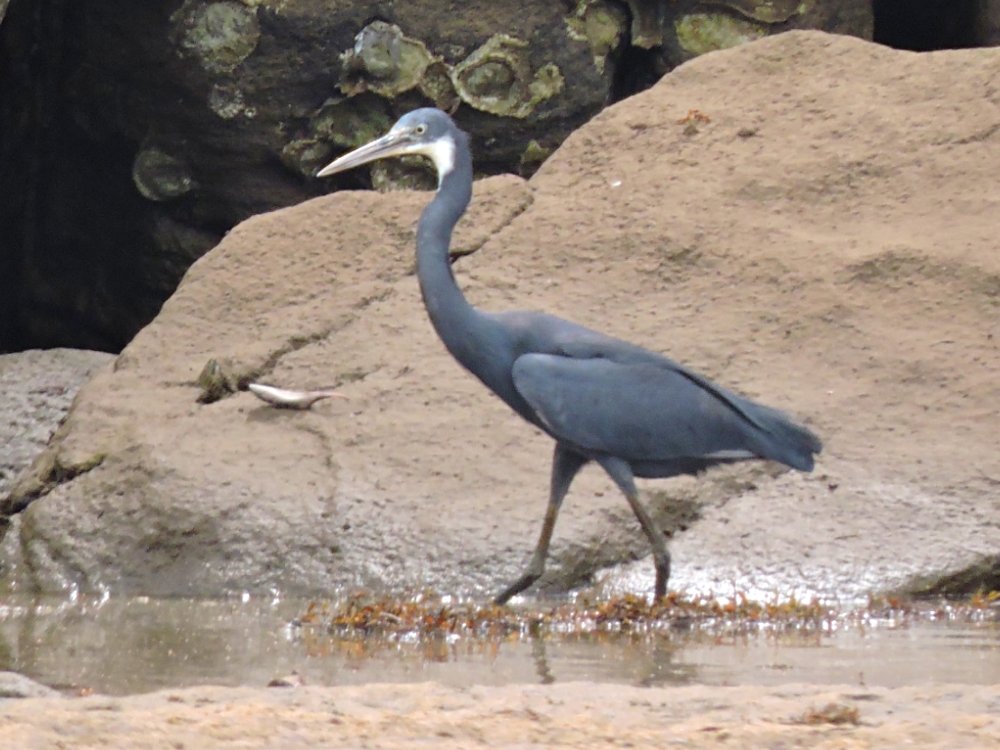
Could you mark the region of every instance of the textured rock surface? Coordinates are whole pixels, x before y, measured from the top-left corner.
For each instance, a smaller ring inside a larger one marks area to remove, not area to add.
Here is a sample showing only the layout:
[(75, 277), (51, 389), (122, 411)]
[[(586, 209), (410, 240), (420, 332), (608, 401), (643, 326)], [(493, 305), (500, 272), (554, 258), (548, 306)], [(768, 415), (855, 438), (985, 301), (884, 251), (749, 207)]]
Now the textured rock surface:
[[(608, 110), (572, 136), (527, 185), (511, 177), (478, 184), (476, 213), (464, 221), (459, 245), (483, 247), (455, 266), (471, 299), (486, 308), (543, 308), (669, 353), (725, 384), (804, 417), (827, 442), (814, 475), (784, 474), (752, 467), (649, 486), (648, 498), (664, 527), (677, 530), (674, 586), (851, 598), (873, 588), (912, 586), (990, 559), (999, 550), (995, 425), (1000, 423), (1000, 336), (996, 315), (1000, 270), (996, 249), (1000, 102), (994, 83), (1000, 51), (984, 50), (916, 55), (821, 33), (792, 33), (691, 61), (649, 91)], [(62, 434), (13, 498), (37, 498), (22, 516), (28, 579), (44, 588), (109, 586), (159, 593), (380, 584), (460, 591), (490, 589), (519, 572), (536, 537), (544, 505), (550, 447), (451, 362), (425, 319), (412, 271), (413, 224), (426, 195), (345, 193), (247, 221), (191, 270), (177, 293), (117, 361), (84, 388)], [(642, 554), (642, 541), (623, 501), (598, 471), (589, 469), (575, 484), (556, 531), (549, 585), (578, 586), (598, 569)], [(237, 383), (253, 377), (291, 388), (336, 386), (352, 398), (299, 413), (269, 411), (246, 393), (200, 405), (195, 379), (211, 357), (224, 364)], [(648, 591), (649, 562), (626, 585)]]
[[(401, 111), (434, 101), (450, 108), (462, 103), (456, 115), (476, 137), (481, 171), (492, 173), (537, 167), (538, 154), (547, 153), (608, 102), (616, 68), (608, 43), (621, 44), (624, 18), (610, 13), (603, 38), (573, 29), (562, 3), (426, 2), (413, 0), (377, 5), (352, 1), (283, 3), (191, 0), (153, 4), (111, 0), (81, 4), (25, 0), (6, 18), (0, 81), (0, 169), (6, 176), (0, 188), (0, 349), (65, 345), (117, 351), (156, 313), (188, 267), (236, 223), (261, 212), (292, 205), (338, 185), (360, 185), (360, 172), (337, 182), (313, 180), (316, 169), (331, 153), (356, 145), (385, 128)], [(383, 171), (376, 178), (385, 184), (403, 177)]]
[(12, 672), (0, 672), (0, 706), (5, 700), (14, 699), (39, 698), (59, 698), (59, 694), (51, 688), (34, 681), (20, 674)]
[(65, 416), (78, 390), (93, 373), (110, 362), (112, 356), (102, 352), (66, 349), (34, 350), (0, 356), (0, 392), (4, 396), (0, 406), (0, 517), (0, 580), (13, 585), (14, 568), (21, 560), (19, 537), (19, 517), (7, 518), (14, 508), (6, 504), (4, 500), (14, 485), (17, 478), (43, 450)]
[(0, 356), (0, 392), (3, 396), (0, 406), (0, 497), (5, 496), (13, 486), (17, 477), (44, 448), (66, 414), (78, 390), (88, 378), (114, 358), (103, 352), (64, 349), (36, 350)]
[[(611, 101), (650, 86), (664, 71), (697, 53), (803, 25), (871, 37), (871, 10), (865, 0), (818, 0), (804, 4), (731, 2), (709, 6), (690, 2), (585, 0), (576, 3), (409, 0), (386, 3), (340, 0), (287, 3), (274, 0), (176, 0), (155, 4), (110, 0), (71, 4), (58, 0), (22, 0), (9, 10), (0, 41), (0, 219), (0, 350), (62, 346), (119, 351), (158, 311), (187, 268), (235, 224), (254, 214), (294, 204), (338, 186), (359, 186), (363, 172), (321, 183), (311, 177), (324, 160), (379, 133), (403, 111), (431, 102), (451, 111), (474, 137), (480, 173), (532, 173), (565, 137)], [(418, 184), (427, 172), (397, 164), (375, 166), (370, 181), (378, 187)]]
[[(356, 422), (355, 404), (326, 402), (307, 413), (275, 412), (247, 393), (209, 405), (198, 404), (197, 376), (210, 357), (224, 363), (238, 381), (265, 379), (296, 388), (312, 378), (319, 385), (361, 382), (374, 372), (394, 385), (415, 381), (402, 364), (384, 362), (379, 350), (391, 341), (371, 348), (366, 359), (353, 342), (341, 350), (343, 361), (325, 361), (322, 352), (343, 347), (343, 331), (364, 329), (367, 310), (396, 294), (400, 277), (410, 280), (414, 223), (427, 194), (398, 194), (389, 211), (387, 198), (374, 193), (347, 193), (300, 207), (257, 217), (234, 231), (221, 247), (193, 268), (160, 321), (143, 331), (93, 387), (105, 394), (73, 414), (89, 426), (55, 447), (38, 460), (35, 473), (16, 488), (9, 509), (43, 492), (51, 511), (73, 530), (54, 546), (45, 541), (52, 518), (24, 514), (20, 536), (42, 587), (121, 585), (142, 591), (207, 593), (272, 586), (321, 590), (346, 581), (374, 585), (405, 572), (385, 567), (384, 553), (397, 560), (402, 546), (386, 548), (386, 527), (365, 522), (367, 514), (387, 503), (368, 483), (379, 479), (366, 472), (388, 458), (378, 446), (367, 444), (356, 467), (341, 466), (335, 455), (348, 433), (341, 427), (328, 437), (324, 423), (328, 418)], [(457, 247), (469, 251), (524, 208), (531, 196), (518, 178), (497, 178), (479, 184), (478, 207)], [(320, 356), (313, 370), (287, 382), (277, 368), (284, 359), (304, 355)], [(59, 500), (87, 486), (89, 508), (79, 511)], [(332, 250), (344, 221), (356, 225), (352, 241)], [(408, 325), (426, 325), (416, 304), (404, 312)], [(247, 461), (270, 478), (261, 486), (246, 473)], [(137, 395), (155, 383), (166, 392), (150, 399)], [(423, 570), (412, 570), (405, 580), (416, 585)], [(178, 357), (168, 342), (187, 342)], [(250, 283), (236, 292), (233, 277)], [(109, 501), (117, 509), (106, 517), (103, 509)], [(394, 428), (406, 440), (402, 418)], [(296, 467), (305, 456), (312, 467)], [(230, 435), (220, 444), (218, 429)]]

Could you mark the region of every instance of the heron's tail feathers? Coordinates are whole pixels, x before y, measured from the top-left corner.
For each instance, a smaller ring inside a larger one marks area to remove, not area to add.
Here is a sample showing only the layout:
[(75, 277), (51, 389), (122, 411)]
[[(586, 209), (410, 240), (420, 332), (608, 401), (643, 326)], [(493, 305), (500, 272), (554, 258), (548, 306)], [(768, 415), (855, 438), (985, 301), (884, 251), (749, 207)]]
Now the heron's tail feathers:
[(760, 456), (780, 462), (801, 471), (811, 471), (814, 467), (814, 456), (822, 451), (823, 446), (821, 440), (807, 428), (794, 422), (784, 413), (776, 409), (758, 404), (753, 404), (747, 412), (759, 429), (762, 442)]

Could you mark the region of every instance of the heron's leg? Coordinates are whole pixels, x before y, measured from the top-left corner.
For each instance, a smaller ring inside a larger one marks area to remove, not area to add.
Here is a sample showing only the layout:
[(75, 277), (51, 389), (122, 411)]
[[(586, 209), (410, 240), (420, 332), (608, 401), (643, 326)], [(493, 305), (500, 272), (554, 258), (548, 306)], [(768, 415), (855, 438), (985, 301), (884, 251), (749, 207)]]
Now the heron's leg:
[(516, 581), (495, 598), (495, 604), (503, 605), (512, 597), (528, 588), (540, 578), (544, 571), (549, 546), (560, 507), (573, 479), (588, 459), (576, 453), (566, 450), (557, 442), (553, 459), (549, 501), (540, 537), (527, 571)]
[(597, 460), (622, 491), (629, 503), (651, 545), (656, 570), (655, 599), (660, 601), (666, 594), (666, 588), (670, 573), (670, 556), (663, 533), (655, 524), (647, 511), (640, 502), (632, 471), (629, 465), (621, 459), (613, 457), (606, 457)]

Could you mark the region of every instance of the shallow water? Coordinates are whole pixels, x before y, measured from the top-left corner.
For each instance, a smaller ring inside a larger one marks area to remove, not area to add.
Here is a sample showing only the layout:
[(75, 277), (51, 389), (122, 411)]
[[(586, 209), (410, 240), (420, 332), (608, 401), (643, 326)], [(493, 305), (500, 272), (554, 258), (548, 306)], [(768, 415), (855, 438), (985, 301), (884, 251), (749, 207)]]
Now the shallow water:
[(335, 685), (381, 682), (435, 681), (450, 685), (492, 684), (586, 680), (639, 685), (701, 684), (776, 684), (792, 682), (895, 686), (941, 683), (1000, 683), (1000, 628), (991, 615), (975, 622), (930, 615), (899, 621), (857, 618), (823, 631), (742, 634), (668, 629), (636, 635), (586, 632), (494, 638), (400, 636), (344, 640), (333, 638), (320, 627), (294, 624), (309, 604), (303, 600), (214, 600), (119, 598), (65, 600), (0, 598), (0, 670), (14, 670), (57, 688), (124, 694), (200, 684), (260, 686), (296, 671), (308, 684)]

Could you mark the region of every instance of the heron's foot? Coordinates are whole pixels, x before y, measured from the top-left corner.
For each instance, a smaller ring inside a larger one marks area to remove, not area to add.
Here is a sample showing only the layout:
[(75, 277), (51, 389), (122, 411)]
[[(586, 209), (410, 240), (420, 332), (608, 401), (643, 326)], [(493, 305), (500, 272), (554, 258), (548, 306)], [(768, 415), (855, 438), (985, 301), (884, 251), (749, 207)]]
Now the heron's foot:
[(507, 603), (511, 598), (527, 589), (531, 586), (540, 578), (541, 574), (529, 571), (501, 593), (494, 598), (494, 603), (501, 606)]

